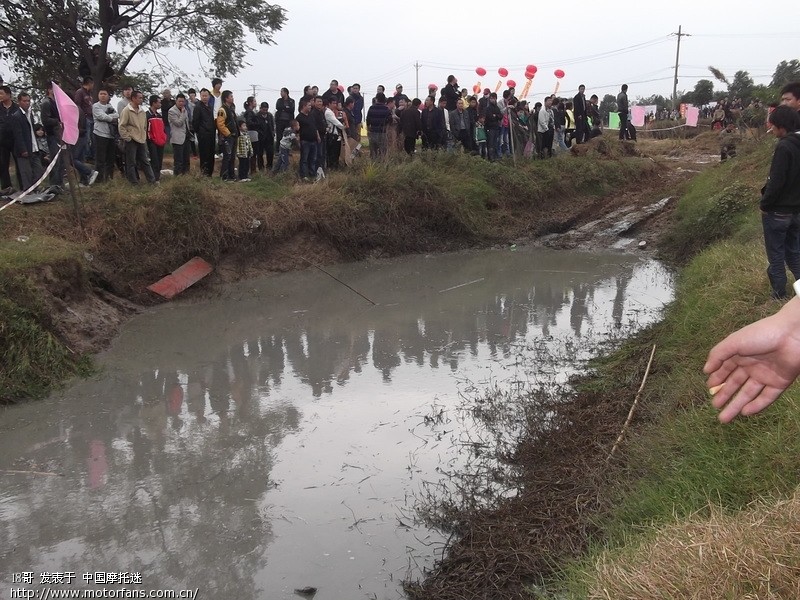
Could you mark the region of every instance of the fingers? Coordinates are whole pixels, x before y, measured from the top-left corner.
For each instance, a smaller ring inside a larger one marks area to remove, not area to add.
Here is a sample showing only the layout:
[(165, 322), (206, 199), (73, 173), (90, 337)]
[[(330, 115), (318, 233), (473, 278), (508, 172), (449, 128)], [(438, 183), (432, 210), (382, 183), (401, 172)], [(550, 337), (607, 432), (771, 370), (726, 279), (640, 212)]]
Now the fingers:
[(750, 416), (758, 413), (770, 405), (779, 397), (783, 390), (784, 389), (767, 386), (762, 391), (757, 397), (743, 407), (740, 414), (744, 416)]
[(727, 337), (711, 349), (706, 362), (703, 368), (704, 373), (711, 375), (726, 361), (738, 354), (741, 336), (739, 332), (735, 332)]
[(714, 373), (708, 380), (709, 386), (725, 383), (714, 395), (711, 402), (715, 408), (720, 409), (727, 404), (730, 399), (736, 394), (749, 377), (748, 373), (743, 369), (726, 361), (719, 370)]
[[(761, 400), (761, 394), (766, 389), (764, 385), (753, 379), (747, 379), (744, 383), (740, 385), (739, 389), (735, 396), (726, 404), (718, 416), (719, 421), (723, 423), (728, 423), (739, 414), (752, 402), (756, 402), (753, 407), (753, 412), (744, 414), (753, 414), (769, 404), (776, 398), (772, 398), (766, 401), (770, 396), (769, 392)], [(716, 397), (712, 403), (715, 407), (719, 408), (723, 405), (716, 403)], [(738, 371), (733, 375), (738, 375)], [(725, 387), (729, 387), (727, 383)]]

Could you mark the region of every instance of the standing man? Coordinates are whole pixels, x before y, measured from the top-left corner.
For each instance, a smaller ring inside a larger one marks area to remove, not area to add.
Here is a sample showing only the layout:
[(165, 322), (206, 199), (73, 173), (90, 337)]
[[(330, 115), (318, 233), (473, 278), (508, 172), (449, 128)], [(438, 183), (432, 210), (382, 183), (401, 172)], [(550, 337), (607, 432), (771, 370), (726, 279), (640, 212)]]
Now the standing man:
[(357, 136), (356, 141), (360, 142), (361, 138), (361, 124), (363, 121), (364, 99), (360, 92), (360, 83), (354, 83), (350, 89), (350, 96), (354, 99), (352, 111), (355, 121)]
[(589, 128), (587, 118), (588, 116), (587, 103), (585, 95), (585, 85), (581, 84), (578, 89), (578, 93), (573, 97), (573, 112), (575, 120), (575, 138), (577, 144), (583, 144), (588, 138)]
[(445, 109), (449, 112), (457, 109), (457, 102), (460, 97), (460, 91), (458, 85), (457, 78), (453, 75), (449, 75), (447, 79), (447, 83), (442, 90), (441, 95), (446, 101), (446, 105)]
[(138, 184), (137, 166), (143, 170), (148, 183), (156, 183), (146, 145), (147, 137), (147, 116), (145, 110), (141, 106), (143, 99), (143, 94), (139, 91), (133, 90), (130, 95), (130, 102), (122, 111), (119, 122), (119, 130), (120, 136), (125, 142), (125, 153), (126, 175), (129, 182), (134, 185)]
[(17, 104), (12, 99), (12, 93), (10, 87), (6, 85), (0, 85), (0, 190), (3, 194), (13, 192), (13, 187), (11, 181), (9, 170), (11, 157), (14, 146), (14, 138), (12, 130), (10, 117), (18, 110)]
[(280, 96), (275, 105), (275, 118), (277, 143), (280, 144), (284, 130), (289, 126), (290, 121), (295, 118), (295, 101), (290, 96), (288, 88), (283, 87), (280, 91)]
[(222, 103), (221, 98), (221, 88), (224, 81), (220, 78), (213, 78), (212, 81), (212, 88), (209, 99), (209, 106), (211, 109), (213, 115), (219, 109)]
[(161, 171), (163, 164), (164, 148), (168, 138), (165, 130), (162, 114), (158, 111), (161, 107), (161, 100), (158, 95), (150, 95), (149, 102), (149, 109), (146, 114), (147, 118), (147, 147), (156, 181), (160, 181)]
[(327, 124), (325, 118), (323, 100), (321, 96), (314, 96), (312, 103), (312, 109), (310, 115), (313, 119), (319, 135), (316, 154), (316, 165), (314, 170), (318, 179), (324, 178), (325, 174), (327, 152), (325, 142), (327, 128)]
[(115, 130), (119, 120), (119, 115), (109, 102), (110, 96), (107, 90), (101, 89), (98, 94), (98, 102), (92, 105), (93, 121), (93, 137), (95, 152), (95, 169), (98, 173), (98, 181), (102, 183), (113, 177), (115, 153), (116, 149), (115, 142)]
[(400, 118), (400, 124), (401, 132), (404, 138), (403, 147), (406, 153), (410, 156), (414, 153), (417, 139), (421, 134), (422, 125), (419, 107), (422, 102), (416, 97), (408, 108), (402, 111)]
[(619, 137), (620, 140), (624, 140), (627, 127), (629, 106), (627, 93), (628, 87), (627, 83), (621, 86), (621, 91), (617, 97), (617, 111), (619, 115), (620, 122)]
[(540, 158), (544, 159), (546, 152), (548, 157), (552, 157), (553, 153), (552, 149), (554, 138), (554, 117), (552, 109), (553, 97), (546, 97), (544, 105), (540, 110), (537, 121), (537, 130), (540, 135), (542, 140), (542, 144), (540, 152)]
[(188, 122), (190, 126), (189, 133), (188, 131), (191, 154), (194, 158), (198, 156), (194, 133), (194, 132), (191, 126), (193, 122), (193, 114), (195, 106), (198, 102), (197, 93), (194, 88), (190, 88), (187, 93), (188, 96), (186, 100), (186, 107), (188, 118)]
[(460, 142), (465, 152), (470, 152), (473, 148), (471, 134), (473, 124), (471, 121), (469, 113), (465, 110), (464, 103), (464, 99), (458, 98), (456, 109), (449, 113), (449, 121), (451, 134), (456, 141)]
[(122, 91), (123, 96), (121, 100), (117, 103), (117, 113), (121, 115), (123, 109), (130, 103), (130, 99), (133, 89), (131, 85), (125, 85)]
[(174, 164), (174, 175), (180, 175), (189, 173), (189, 158), (190, 154), (189, 133), (189, 126), (188, 111), (185, 106), (186, 100), (184, 94), (179, 93), (176, 97), (174, 106), (171, 107), (168, 114), (168, 118), (170, 126), (170, 141), (173, 150)]
[(259, 143), (256, 155), (256, 163), (259, 170), (264, 171), (265, 167), (264, 154), (266, 154), (266, 169), (270, 170), (273, 168), (274, 148), (274, 142), (276, 129), (274, 117), (269, 111), (269, 104), (266, 102), (261, 102), (258, 111), (255, 116), (259, 138)]
[(314, 121), (310, 115), (311, 107), (311, 103), (306, 100), (301, 100), (299, 104), (299, 111), (297, 117), (297, 121), (299, 125), (299, 139), (301, 153), (300, 157), (299, 172), (301, 178), (305, 181), (309, 181), (314, 176), (317, 156), (316, 157), (317, 146), (319, 141), (319, 134)]
[(330, 83), (329, 89), (322, 94), (322, 98), (326, 107), (329, 105), (332, 99), (336, 101), (338, 105), (344, 105), (344, 97), (343, 93), (339, 89), (338, 79), (333, 79)]
[(201, 173), (209, 177), (213, 175), (215, 156), (215, 148), (216, 126), (214, 114), (209, 105), (210, 93), (208, 89), (202, 88), (200, 92), (200, 97), (199, 101), (195, 106), (192, 119), (192, 129), (195, 133), (197, 137), (198, 150)]
[(18, 109), (11, 117), (11, 123), (14, 139), (14, 154), (21, 183), (22, 190), (27, 190), (41, 177), (44, 171), (37, 149), (37, 144), (33, 126), (32, 112), (30, 108), (31, 100), (30, 95), (25, 92), (20, 92), (17, 97)]
[(774, 135), (778, 140), (772, 159), (768, 180), (763, 189), (760, 204), (766, 252), (769, 264), (767, 271), (772, 290), (772, 299), (786, 299), (786, 265), (798, 281), (800, 279), (800, 136), (796, 133), (800, 127), (800, 116), (794, 108), (785, 105), (777, 107), (768, 117)]
[(94, 82), (92, 76), (87, 76), (83, 78), (82, 86), (75, 92), (74, 101), (83, 114), (86, 120), (86, 131), (88, 136), (87, 141), (86, 157), (92, 159), (95, 155), (93, 144), (93, 108), (93, 93)]
[(221, 105), (217, 111), (215, 121), (218, 134), (220, 150), (222, 151), (221, 177), (224, 181), (236, 181), (235, 162), (236, 143), (239, 132), (235, 110), (233, 93), (229, 90), (225, 90), (220, 95)]
[[(47, 139), (47, 143), (51, 161), (55, 160), (60, 148), (62, 131), (62, 126), (52, 87), (53, 82), (48, 82), (46, 89), (46, 97), (40, 108), (40, 115)], [(65, 165), (63, 155), (59, 155), (56, 164), (51, 172), (49, 179), (51, 185), (61, 186), (63, 183)]]
[(165, 131), (168, 139), (170, 139), (170, 134), (169, 111), (175, 104), (175, 100), (172, 98), (171, 89), (165, 89), (162, 91), (161, 106), (161, 113)]
[(487, 140), (488, 158), (491, 162), (497, 159), (499, 145), (500, 129), (503, 118), (503, 113), (498, 104), (497, 94), (494, 92), (490, 92), (488, 102), (484, 114), (484, 123)]
[(395, 91), (394, 98), (396, 106), (400, 106), (400, 100), (404, 100), (407, 105), (412, 101), (403, 92), (403, 85), (398, 83), (396, 86)]
[(391, 119), (392, 115), (390, 110), (386, 104), (386, 97), (382, 92), (376, 93), (375, 102), (368, 111), (366, 121), (368, 129), (370, 156), (373, 160), (384, 158), (387, 153), (387, 142), (386, 129)]

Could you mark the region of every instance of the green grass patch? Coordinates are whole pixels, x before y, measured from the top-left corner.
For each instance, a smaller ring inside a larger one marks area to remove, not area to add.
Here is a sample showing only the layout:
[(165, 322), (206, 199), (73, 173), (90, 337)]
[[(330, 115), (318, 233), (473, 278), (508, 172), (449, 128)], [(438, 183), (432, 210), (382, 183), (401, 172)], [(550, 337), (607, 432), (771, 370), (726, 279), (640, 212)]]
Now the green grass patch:
[(0, 270), (9, 271), (29, 269), (62, 261), (81, 257), (84, 249), (81, 245), (56, 237), (39, 233), (29, 236), (0, 240)]
[[(710, 506), (733, 515), (757, 499), (789, 497), (800, 484), (796, 458), (800, 453), (800, 386), (794, 384), (775, 405), (757, 417), (741, 418), (728, 425), (720, 425), (710, 404), (701, 369), (710, 348), (729, 333), (754, 320), (775, 312), (781, 305), (770, 300), (756, 192), (768, 170), (772, 146), (767, 141), (750, 154), (697, 176), (677, 206), (677, 219), (668, 237), (673, 252), (688, 262), (679, 277), (675, 300), (662, 322), (624, 345), (620, 351), (597, 363), (597, 376), (582, 387), (600, 394), (628, 388), (640, 374), (632, 372), (631, 365), (657, 343), (656, 357), (639, 410), (640, 424), (628, 433), (623, 466), (615, 475), (616, 482), (606, 493), (608, 510), (598, 519), (594, 550), (583, 561), (566, 567), (556, 588), (567, 590), (569, 597), (586, 597), (595, 580), (595, 563), (601, 556), (605, 564), (628, 557), (657, 533), (656, 528), (694, 516), (710, 514)], [(691, 253), (701, 248), (706, 248), (691, 258)]]

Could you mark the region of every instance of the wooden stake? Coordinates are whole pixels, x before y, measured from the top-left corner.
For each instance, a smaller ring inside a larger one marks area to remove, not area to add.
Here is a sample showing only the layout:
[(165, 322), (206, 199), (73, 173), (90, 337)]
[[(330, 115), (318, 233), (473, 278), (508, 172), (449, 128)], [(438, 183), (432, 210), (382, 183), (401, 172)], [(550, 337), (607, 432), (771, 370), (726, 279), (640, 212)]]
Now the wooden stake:
[(608, 463), (613, 456), (622, 440), (628, 428), (633, 416), (636, 407), (640, 398), (646, 382), (653, 359), (656, 348), (656, 345), (654, 345), (651, 352), (641, 384), (635, 396), (634, 400), (622, 429), (609, 454), (606, 460)]

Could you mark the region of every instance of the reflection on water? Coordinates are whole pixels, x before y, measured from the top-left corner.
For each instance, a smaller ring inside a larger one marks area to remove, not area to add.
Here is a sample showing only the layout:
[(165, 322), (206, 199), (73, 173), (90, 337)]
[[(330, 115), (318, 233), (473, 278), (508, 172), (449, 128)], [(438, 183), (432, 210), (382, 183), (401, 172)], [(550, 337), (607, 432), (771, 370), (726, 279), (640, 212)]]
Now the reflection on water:
[(169, 305), (135, 319), (103, 359), (105, 370), (96, 380), (80, 382), (47, 401), (7, 409), (0, 420), (2, 485), (0, 496), (0, 576), (26, 571), (88, 571), (139, 571), (150, 588), (199, 587), (205, 598), (290, 598), (295, 587), (318, 586), (317, 599), (402, 597), (397, 584), (408, 573), (430, 564), (441, 537), (413, 523), (406, 502), (422, 480), (436, 479), (436, 467), (458, 451), (439, 438), (425, 439), (418, 428), (434, 399), (442, 406), (455, 405), (458, 378), (475, 377), (536, 339), (561, 344), (566, 337), (596, 340), (615, 328), (650, 322), (671, 294), (668, 274), (657, 264), (622, 256), (522, 250), (485, 252), (332, 267), (334, 273), (379, 303), (375, 308), (318, 272), (293, 273), (232, 286), (211, 303)]

